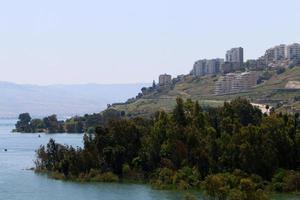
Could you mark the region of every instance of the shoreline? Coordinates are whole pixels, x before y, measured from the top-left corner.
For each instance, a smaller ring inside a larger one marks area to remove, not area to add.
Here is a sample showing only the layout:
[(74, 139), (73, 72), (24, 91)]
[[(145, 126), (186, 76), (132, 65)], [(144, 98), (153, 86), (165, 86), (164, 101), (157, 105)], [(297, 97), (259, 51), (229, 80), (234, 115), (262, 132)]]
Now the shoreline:
[[(71, 178), (67, 178), (63, 177), (63, 173), (59, 173), (55, 172), (41, 170), (31, 169), (33, 172), (39, 175), (43, 175), (47, 177), (46, 178), (54, 180), (58, 180), (60, 181), (73, 183), (88, 184), (127, 184), (142, 185), (147, 186), (154, 190), (161, 191), (171, 191), (182, 192), (186, 192), (186, 194), (191, 194), (190, 192), (194, 193), (198, 193), (204, 196), (205, 196), (205, 192), (203, 189), (199, 188), (195, 188), (183, 189), (172, 184), (170, 185), (166, 185), (166, 187), (157, 187), (151, 183), (151, 180), (147, 181), (148, 180), (137, 180), (128, 178), (120, 179), (113, 181), (95, 181), (80, 179), (79, 177)], [(292, 197), (293, 198), (295, 197), (300, 198), (300, 191), (298, 192), (279, 192), (271, 191), (268, 189), (263, 190), (265, 191), (268, 196), (271, 200), (279, 198), (282, 196)], [(270, 184), (266, 187), (269, 188)]]

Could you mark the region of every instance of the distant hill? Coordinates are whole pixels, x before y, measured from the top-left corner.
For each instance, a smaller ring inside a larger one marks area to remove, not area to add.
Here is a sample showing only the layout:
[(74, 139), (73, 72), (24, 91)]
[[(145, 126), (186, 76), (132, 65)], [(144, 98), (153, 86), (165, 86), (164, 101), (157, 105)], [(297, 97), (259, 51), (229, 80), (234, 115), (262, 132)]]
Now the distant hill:
[(246, 97), (255, 103), (270, 104), (268, 105), (274, 106), (281, 105), (281, 111), (289, 111), (292, 109), (300, 110), (300, 89), (287, 89), (286, 84), (290, 81), (300, 81), (300, 67), (295, 67), (292, 69), (286, 69), (284, 73), (276, 74), (276, 70), (272, 70), (267, 73), (273, 74), (270, 79), (254, 87), (250, 90), (246, 92), (242, 92), (237, 94), (223, 95), (218, 96), (214, 95), (215, 84), (219, 77), (220, 76), (206, 76), (198, 78), (191, 76), (186, 76), (183, 80), (178, 82), (171, 88), (152, 92), (130, 103), (126, 103), (122, 105), (117, 105), (113, 106), (114, 109), (127, 112), (127, 114), (135, 116), (146, 116), (158, 110), (164, 110), (169, 111), (174, 107), (176, 98), (179, 96), (185, 99), (190, 98), (193, 100), (198, 100), (202, 106), (218, 106), (222, 105), (224, 101), (228, 101), (238, 96)]
[(35, 116), (44, 116), (52, 114), (56, 114), (60, 116), (66, 116), (81, 115), (87, 113), (99, 112), (106, 108), (107, 104), (118, 102), (124, 102), (129, 98), (136, 95), (142, 87), (149, 85), (150, 84), (115, 84), (109, 85), (93, 84), (71, 85), (51, 85), (47, 86), (27, 85), (16, 84), (7, 82), (0, 82), (0, 118), (9, 117), (16, 117), (19, 113), (28, 112)]

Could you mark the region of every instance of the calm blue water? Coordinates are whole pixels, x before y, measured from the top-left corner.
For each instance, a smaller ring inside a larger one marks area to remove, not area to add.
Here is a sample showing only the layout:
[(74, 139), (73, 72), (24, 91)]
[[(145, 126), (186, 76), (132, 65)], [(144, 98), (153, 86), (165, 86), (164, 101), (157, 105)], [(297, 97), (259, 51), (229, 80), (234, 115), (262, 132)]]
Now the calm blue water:
[[(45, 176), (36, 174), (32, 171), (27, 169), (34, 167), (35, 151), (41, 144), (46, 144), (50, 138), (54, 138), (58, 142), (65, 144), (76, 146), (82, 146), (82, 135), (78, 134), (55, 134), (49, 135), (43, 133), (39, 139), (38, 134), (19, 134), (10, 132), (15, 124), (15, 120), (0, 120), (0, 200), (65, 200), (69, 199), (76, 200), (181, 200), (185, 198), (183, 192), (153, 190), (148, 185), (128, 184), (119, 184), (101, 183), (97, 184), (85, 183), (85, 184), (61, 181), (50, 179)], [(281, 195), (274, 198), (277, 200), (299, 200), (300, 196), (291, 196)], [(3, 151), (7, 148), (7, 152)], [(199, 199), (201, 199), (198, 193)]]

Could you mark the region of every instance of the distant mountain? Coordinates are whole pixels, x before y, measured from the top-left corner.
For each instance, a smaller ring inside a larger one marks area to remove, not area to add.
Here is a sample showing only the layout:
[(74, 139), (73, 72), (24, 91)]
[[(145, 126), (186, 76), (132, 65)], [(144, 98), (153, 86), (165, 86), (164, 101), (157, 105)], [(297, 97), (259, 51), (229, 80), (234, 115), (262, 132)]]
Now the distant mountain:
[(151, 84), (113, 84), (109, 85), (95, 84), (61, 85), (51, 85), (47, 86), (27, 85), (17, 84), (6, 82), (0, 82), (0, 118), (9, 117), (16, 117), (19, 113), (28, 112), (35, 116), (46, 116), (54, 113), (60, 116), (66, 116), (81, 115), (87, 113), (99, 112), (106, 108), (107, 104), (118, 102), (124, 102), (129, 98), (136, 95), (142, 87), (150, 85)]

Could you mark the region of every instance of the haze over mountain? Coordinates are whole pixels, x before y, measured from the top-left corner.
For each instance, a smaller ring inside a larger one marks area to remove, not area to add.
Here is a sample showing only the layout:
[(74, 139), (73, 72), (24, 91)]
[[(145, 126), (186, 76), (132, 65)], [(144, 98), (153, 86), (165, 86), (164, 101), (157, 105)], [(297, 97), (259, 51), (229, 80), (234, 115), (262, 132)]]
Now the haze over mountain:
[(1, 95), (0, 100), (0, 117), (16, 117), (19, 113), (28, 112), (33, 116), (40, 116), (40, 117), (52, 114), (56, 114), (59, 116), (81, 115), (87, 113), (99, 112), (106, 108), (107, 104), (118, 102), (122, 102), (137, 94), (141, 87), (149, 85), (150, 84), (113, 84), (109, 85), (95, 84), (58, 85), (39, 86), (37, 85), (25, 85), (6, 82), (0, 82), (0, 91)]

